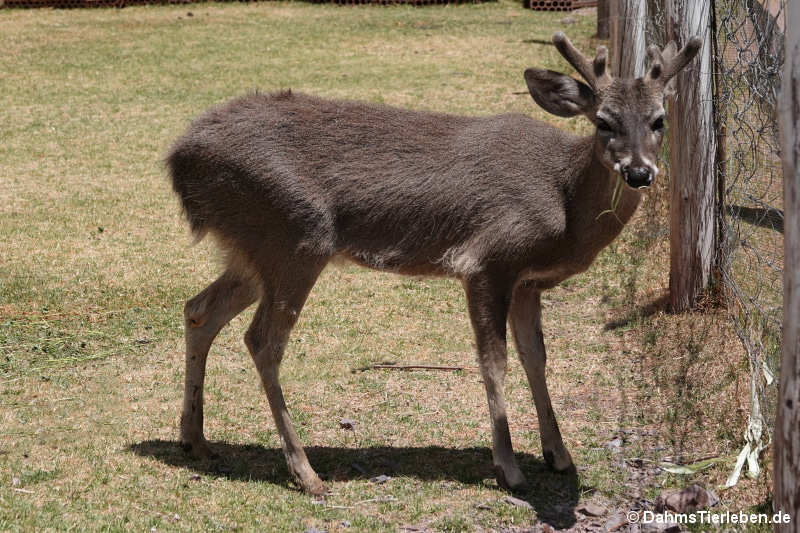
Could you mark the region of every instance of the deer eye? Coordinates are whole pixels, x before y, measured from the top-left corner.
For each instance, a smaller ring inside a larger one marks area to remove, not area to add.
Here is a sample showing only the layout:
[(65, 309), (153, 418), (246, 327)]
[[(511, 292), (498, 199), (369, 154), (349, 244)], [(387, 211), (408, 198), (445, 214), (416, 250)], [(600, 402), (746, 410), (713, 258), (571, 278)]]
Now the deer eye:
[(664, 128), (664, 120), (663, 116), (658, 118), (651, 124), (651, 129), (655, 132), (659, 132), (663, 130)]

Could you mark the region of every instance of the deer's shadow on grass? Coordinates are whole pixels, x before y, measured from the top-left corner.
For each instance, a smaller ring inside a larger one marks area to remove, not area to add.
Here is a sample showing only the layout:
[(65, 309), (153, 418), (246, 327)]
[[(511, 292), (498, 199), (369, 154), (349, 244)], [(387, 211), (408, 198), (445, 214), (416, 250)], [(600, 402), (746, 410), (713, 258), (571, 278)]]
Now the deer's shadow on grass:
[[(494, 479), (491, 450), (483, 447), (463, 448), (430, 447), (378, 447), (356, 448), (330, 447), (306, 447), (305, 451), (315, 469), (323, 479), (331, 481), (362, 479), (366, 480), (379, 475), (406, 476), (424, 480), (452, 480), (467, 484), (483, 485), (486, 479)], [(251, 481), (266, 482), (288, 486), (292, 483), (281, 449), (221, 442), (210, 442), (212, 450), (218, 457), (207, 460), (195, 460), (183, 451), (177, 441), (149, 440), (129, 445), (129, 451), (141, 456), (155, 458), (168, 465), (190, 469), (200, 474), (226, 478), (233, 481)], [(576, 522), (574, 511), (582, 488), (575, 472), (559, 473), (552, 471), (541, 458), (525, 453), (516, 453), (520, 466), (528, 481), (527, 489), (512, 493), (515, 497), (529, 502), (537, 513), (538, 519), (557, 528), (568, 528)]]

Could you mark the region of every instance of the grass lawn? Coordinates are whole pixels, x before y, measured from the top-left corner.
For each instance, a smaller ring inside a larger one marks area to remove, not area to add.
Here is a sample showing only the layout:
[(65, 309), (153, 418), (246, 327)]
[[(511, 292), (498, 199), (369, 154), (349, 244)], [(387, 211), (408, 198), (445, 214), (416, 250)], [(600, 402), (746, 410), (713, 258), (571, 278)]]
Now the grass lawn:
[[(583, 50), (593, 49), (594, 12), (537, 13), (505, 0), (490, 4), (419, 8), (339, 7), (301, 3), (209, 4), (88, 10), (0, 10), (0, 332), (0, 530), (267, 531), (396, 531), (403, 526), (440, 531), (509, 530), (546, 522), (558, 528), (581, 527), (592, 521), (573, 510), (586, 500), (624, 511), (639, 499), (652, 499), (663, 488), (698, 482), (714, 487), (724, 482), (745, 427), (749, 396), (747, 366), (724, 310), (675, 317), (662, 311), (668, 273), (664, 181), (653, 191), (623, 236), (603, 253), (590, 271), (545, 294), (544, 320), (551, 394), (565, 441), (579, 469), (575, 477), (550, 473), (542, 461), (536, 414), (522, 369), (512, 350), (506, 390), (512, 436), (530, 490), (514, 495), (531, 503), (532, 510), (508, 504), (492, 476), (488, 412), (461, 288), (454, 280), (404, 278), (348, 266), (329, 267), (317, 283), (290, 342), (282, 368), (283, 390), (312, 464), (333, 490), (323, 503), (304, 495), (291, 484), (261, 385), (241, 339), (253, 311), (245, 312), (220, 334), (210, 354), (206, 390), (206, 435), (221, 458), (206, 462), (191, 462), (176, 445), (183, 376), (182, 304), (216, 277), (221, 266), (209, 239), (194, 247), (160, 162), (172, 140), (204, 109), (250, 91), (289, 88), (321, 95), (472, 115), (518, 112), (546, 118), (528, 96), (521, 72), (530, 65), (568, 72), (568, 66), (548, 42), (554, 30), (565, 30)], [(768, 481), (762, 476), (721, 494), (723, 509), (738, 510), (764, 503)], [(685, 463), (708, 456), (727, 459), (692, 477), (658, 473), (648, 465), (665, 459)], [(350, 370), (381, 361), (465, 366), (460, 372)], [(587, 123), (546, 117), (567, 130), (586, 131)], [(354, 432), (339, 428), (342, 417), (357, 421)], [(368, 480), (381, 473), (393, 478), (379, 485)], [(620, 436), (620, 448), (606, 445)]]

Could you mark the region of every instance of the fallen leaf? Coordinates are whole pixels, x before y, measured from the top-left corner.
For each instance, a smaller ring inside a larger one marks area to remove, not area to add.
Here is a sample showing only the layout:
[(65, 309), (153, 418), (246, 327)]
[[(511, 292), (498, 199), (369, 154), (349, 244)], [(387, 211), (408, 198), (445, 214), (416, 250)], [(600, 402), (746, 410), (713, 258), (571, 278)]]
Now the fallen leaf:
[(354, 430), (355, 428), (356, 422), (353, 420), (348, 418), (344, 418), (339, 421), (339, 424), (340, 428), (348, 430)]
[(716, 457), (689, 464), (682, 465), (673, 463), (669, 461), (662, 461), (659, 465), (660, 468), (670, 473), (682, 475), (690, 475), (707, 469), (718, 463), (724, 463), (730, 459), (727, 457)]
[(610, 517), (603, 526), (603, 530), (607, 532), (611, 532), (616, 531), (629, 523), (625, 514), (619, 513)]
[(506, 496), (503, 500), (505, 503), (526, 509), (533, 510), (532, 506), (529, 502), (510, 496)]
[(590, 502), (586, 502), (577, 507), (575, 510), (587, 516), (596, 517), (602, 516), (607, 513), (607, 509), (604, 507), (594, 503)]
[(693, 513), (693, 512), (713, 506), (720, 502), (717, 495), (711, 491), (709, 491), (698, 485), (695, 484), (680, 490), (665, 492), (657, 498), (655, 504), (656, 512), (662, 512), (665, 510), (669, 510), (679, 514)]

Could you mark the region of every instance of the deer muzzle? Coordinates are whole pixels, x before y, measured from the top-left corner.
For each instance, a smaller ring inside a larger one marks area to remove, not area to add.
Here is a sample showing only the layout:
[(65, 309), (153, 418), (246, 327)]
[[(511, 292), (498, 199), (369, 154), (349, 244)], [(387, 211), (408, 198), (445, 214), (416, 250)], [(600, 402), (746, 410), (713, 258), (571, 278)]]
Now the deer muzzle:
[(641, 166), (624, 166), (621, 170), (622, 177), (629, 186), (636, 189), (648, 187), (652, 184), (654, 176), (653, 172), (649, 167)]

